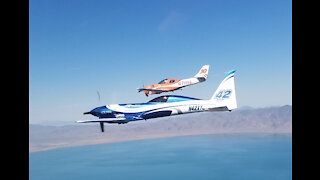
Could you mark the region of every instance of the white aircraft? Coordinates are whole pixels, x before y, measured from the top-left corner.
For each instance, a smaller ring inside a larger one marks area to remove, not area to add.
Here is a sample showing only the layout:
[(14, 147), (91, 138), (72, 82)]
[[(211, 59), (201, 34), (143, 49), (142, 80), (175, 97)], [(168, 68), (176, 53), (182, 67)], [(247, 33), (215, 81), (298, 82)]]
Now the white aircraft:
[(161, 96), (151, 100), (145, 103), (123, 104), (115, 104), (103, 106), (95, 108), (89, 112), (85, 112), (84, 114), (90, 114), (99, 118), (95, 120), (86, 120), (76, 121), (79, 123), (100, 123), (102, 133), (104, 130), (104, 123), (115, 123), (122, 124), (127, 123), (132, 121), (143, 120), (154, 118), (176, 115), (199, 112), (210, 111), (230, 111), (237, 108), (236, 93), (235, 91), (234, 76), (235, 71), (230, 71), (209, 100), (203, 100), (189, 97), (173, 95)]

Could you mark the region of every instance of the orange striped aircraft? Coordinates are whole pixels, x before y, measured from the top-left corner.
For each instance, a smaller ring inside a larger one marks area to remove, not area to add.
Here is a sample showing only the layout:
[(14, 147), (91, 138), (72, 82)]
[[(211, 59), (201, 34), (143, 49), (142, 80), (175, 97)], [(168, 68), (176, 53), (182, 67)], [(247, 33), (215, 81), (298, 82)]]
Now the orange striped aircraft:
[(206, 81), (209, 69), (209, 65), (204, 65), (200, 70), (195, 76), (191, 78), (185, 79), (180, 80), (175, 78), (167, 78), (163, 80), (156, 84), (153, 84), (145, 86), (142, 88), (137, 88), (138, 92), (144, 91), (145, 95), (147, 96), (150, 94), (159, 94), (165, 92), (171, 92), (182, 88), (188, 86), (196, 84), (202, 82)]

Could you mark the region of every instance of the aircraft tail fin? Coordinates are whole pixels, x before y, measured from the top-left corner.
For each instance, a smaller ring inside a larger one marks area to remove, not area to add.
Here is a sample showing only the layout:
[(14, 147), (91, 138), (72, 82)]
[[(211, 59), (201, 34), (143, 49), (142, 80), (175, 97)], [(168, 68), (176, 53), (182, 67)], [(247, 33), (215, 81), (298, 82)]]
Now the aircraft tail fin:
[(208, 75), (209, 69), (209, 65), (204, 65), (200, 70), (194, 77), (199, 78), (206, 80)]
[(222, 81), (217, 89), (211, 98), (210, 101), (217, 105), (219, 106), (217, 107), (227, 107), (228, 110), (236, 109), (237, 107), (236, 94), (235, 89), (234, 76), (235, 70), (233, 70), (228, 72), (224, 80)]

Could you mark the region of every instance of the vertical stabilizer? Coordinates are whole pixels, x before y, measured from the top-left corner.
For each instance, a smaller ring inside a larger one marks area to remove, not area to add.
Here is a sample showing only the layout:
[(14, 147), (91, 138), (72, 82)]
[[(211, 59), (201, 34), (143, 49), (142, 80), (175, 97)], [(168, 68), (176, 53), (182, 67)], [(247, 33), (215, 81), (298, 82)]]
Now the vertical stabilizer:
[(217, 89), (213, 95), (210, 100), (220, 107), (224, 107), (224, 106), (228, 108), (228, 110), (236, 109), (237, 107), (236, 94), (235, 89), (234, 76), (235, 70), (233, 70), (228, 72), (224, 80), (222, 81)]
[(202, 78), (200, 79), (204, 78), (204, 80), (206, 80), (208, 75), (209, 69), (209, 65), (204, 65), (194, 77), (198, 78)]

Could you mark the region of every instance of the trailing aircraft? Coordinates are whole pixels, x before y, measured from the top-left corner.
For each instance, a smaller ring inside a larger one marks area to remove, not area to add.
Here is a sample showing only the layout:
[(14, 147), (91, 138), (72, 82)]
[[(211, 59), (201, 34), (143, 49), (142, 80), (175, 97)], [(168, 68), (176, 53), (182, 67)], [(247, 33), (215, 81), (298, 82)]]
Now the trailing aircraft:
[(92, 120), (81, 120), (75, 122), (82, 123), (100, 123), (101, 131), (104, 132), (104, 123), (112, 123), (123, 124), (134, 121), (143, 120), (168, 116), (179, 115), (188, 113), (192, 113), (210, 111), (230, 111), (237, 108), (236, 94), (235, 89), (234, 78), (235, 70), (228, 72), (225, 78), (220, 84), (212, 96), (209, 100), (203, 100), (196, 98), (174, 95), (160, 96), (149, 101), (150, 102), (142, 103), (118, 104), (114, 104), (103, 106), (98, 107), (88, 112), (83, 113), (88, 114), (98, 117), (100, 119)]
[(147, 96), (150, 94), (159, 94), (165, 92), (169, 92), (177, 90), (187, 86), (193, 85), (198, 83), (206, 81), (209, 70), (209, 65), (204, 65), (200, 70), (195, 76), (191, 78), (185, 79), (180, 80), (175, 78), (167, 78), (163, 80), (158, 83), (145, 86), (142, 88), (137, 88), (138, 92), (144, 91), (145, 95)]

